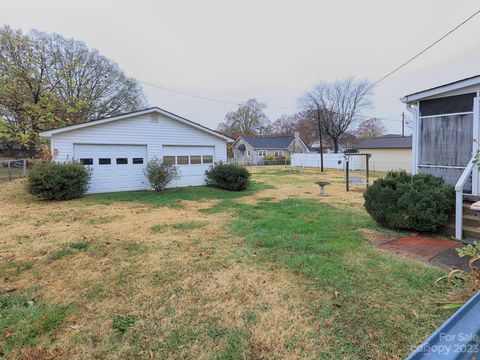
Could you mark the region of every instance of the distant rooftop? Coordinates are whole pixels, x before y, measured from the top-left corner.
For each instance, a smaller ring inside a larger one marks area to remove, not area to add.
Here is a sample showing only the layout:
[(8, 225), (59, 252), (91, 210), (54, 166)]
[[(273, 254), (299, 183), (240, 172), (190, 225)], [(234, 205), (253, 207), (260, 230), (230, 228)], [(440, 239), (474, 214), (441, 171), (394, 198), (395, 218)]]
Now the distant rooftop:
[(263, 137), (243, 136), (241, 137), (255, 149), (287, 149), (288, 147), (295, 139), (293, 135), (289, 136), (281, 136)]
[(401, 148), (412, 148), (412, 136), (402, 136), (398, 134), (390, 134), (375, 138), (367, 139), (358, 144), (355, 148), (362, 149), (376, 149), (376, 148), (380, 149), (382, 148), (386, 149)]

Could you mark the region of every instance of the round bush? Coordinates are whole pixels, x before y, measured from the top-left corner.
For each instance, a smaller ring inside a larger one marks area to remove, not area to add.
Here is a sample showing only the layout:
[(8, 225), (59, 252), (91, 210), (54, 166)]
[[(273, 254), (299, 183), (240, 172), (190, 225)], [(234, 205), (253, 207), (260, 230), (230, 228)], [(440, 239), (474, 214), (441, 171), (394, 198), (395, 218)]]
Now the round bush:
[(421, 231), (435, 231), (441, 226), (447, 223), (449, 215), (454, 208), (455, 200), (455, 193), (453, 187), (447, 184), (440, 178), (425, 174), (410, 175), (404, 171), (393, 171), (386, 174), (385, 178), (376, 180), (364, 193), (365, 207), (367, 211), (377, 223), (388, 228)]
[(207, 184), (231, 191), (242, 191), (247, 189), (250, 183), (250, 179), (251, 175), (247, 169), (243, 166), (235, 164), (218, 163), (211, 166), (209, 170), (208, 169), (206, 173), (207, 179)]
[(27, 177), (27, 188), (28, 192), (43, 200), (67, 200), (80, 197), (88, 190), (88, 183), (91, 177), (91, 171), (78, 162), (57, 163), (48, 161), (35, 163), (29, 171)]
[(174, 165), (166, 163), (155, 157), (148, 162), (145, 169), (145, 174), (154, 190), (157, 191), (163, 191), (168, 184), (173, 180), (179, 177), (176, 167)]

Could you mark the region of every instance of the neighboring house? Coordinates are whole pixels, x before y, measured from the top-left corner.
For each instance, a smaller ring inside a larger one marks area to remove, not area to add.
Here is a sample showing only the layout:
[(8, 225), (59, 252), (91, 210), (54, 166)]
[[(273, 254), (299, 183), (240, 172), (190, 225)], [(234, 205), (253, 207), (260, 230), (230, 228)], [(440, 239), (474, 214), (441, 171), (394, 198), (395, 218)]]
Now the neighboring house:
[(401, 99), (413, 116), (412, 173), (426, 173), (443, 178), (447, 183), (456, 186), (457, 193), (455, 235), (458, 239), (462, 237), (463, 193), (479, 196), (479, 170), (474, 162), (479, 146), (480, 130), (480, 108), (479, 104), (480, 94), (480, 75), (479, 75), (407, 95)]
[(393, 134), (383, 136), (364, 140), (355, 147), (359, 153), (370, 153), (371, 156), (369, 164), (372, 171), (385, 171), (402, 169), (411, 172), (412, 144), (412, 137)]
[(242, 136), (235, 140), (233, 147), (233, 155), (235, 160), (241, 163), (250, 164), (263, 164), (264, 158), (267, 154), (277, 158), (286, 156), (290, 157), (292, 153), (302, 153), (309, 152), (308, 148), (300, 138), (298, 132), (296, 132), (291, 136), (278, 136), (264, 137)]
[[(323, 152), (327, 154), (331, 154), (335, 153), (334, 148), (330, 141), (324, 141), (326, 140), (322, 141), (323, 145)], [(319, 140), (316, 140), (309, 144), (309, 147), (310, 151), (318, 153), (320, 152), (320, 148), (319, 144), (320, 144)], [(348, 146), (344, 144), (339, 144), (338, 149), (338, 153), (344, 153), (348, 148)]]
[(146, 163), (156, 157), (177, 166), (180, 177), (168, 186), (173, 187), (195, 186), (205, 184), (205, 172), (213, 163), (226, 160), (226, 144), (233, 140), (215, 131), (159, 108), (155, 107), (113, 117), (88, 122), (44, 132), (39, 135), (51, 138), (51, 150), (55, 161), (60, 162), (76, 159), (93, 170), (88, 192), (92, 193), (110, 192), (149, 189), (150, 185), (144, 174)]

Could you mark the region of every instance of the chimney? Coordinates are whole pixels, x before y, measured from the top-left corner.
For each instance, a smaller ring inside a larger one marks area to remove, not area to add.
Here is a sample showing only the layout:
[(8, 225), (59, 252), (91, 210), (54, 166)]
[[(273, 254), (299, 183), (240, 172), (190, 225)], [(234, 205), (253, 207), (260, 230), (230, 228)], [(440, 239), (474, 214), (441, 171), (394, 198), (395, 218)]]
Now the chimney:
[(296, 150), (301, 149), (301, 145), (299, 131), (295, 131), (294, 134), (294, 151), (298, 151)]

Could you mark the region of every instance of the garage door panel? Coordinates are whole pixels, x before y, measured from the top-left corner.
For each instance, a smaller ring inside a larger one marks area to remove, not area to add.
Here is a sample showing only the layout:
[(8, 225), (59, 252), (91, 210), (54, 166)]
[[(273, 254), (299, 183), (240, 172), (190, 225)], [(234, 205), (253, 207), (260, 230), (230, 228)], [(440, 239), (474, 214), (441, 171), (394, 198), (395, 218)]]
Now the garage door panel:
[[(88, 166), (92, 171), (92, 176), (90, 181), (88, 193), (139, 190), (148, 189), (148, 182), (145, 177), (144, 172), (145, 166), (147, 162), (147, 148), (143, 145), (122, 145), (100, 144), (74, 144), (74, 156), (76, 160), (85, 159), (93, 159), (93, 164)], [(110, 159), (111, 164), (103, 165), (99, 163), (99, 159)], [(143, 164), (133, 164), (133, 158), (143, 158)], [(127, 164), (117, 164), (115, 159), (127, 159)]]
[[(170, 184), (170, 187), (195, 186), (205, 185), (205, 172), (211, 165), (211, 163), (204, 163), (204, 156), (210, 157), (211, 161), (214, 162), (215, 146), (182, 146), (164, 145), (162, 149), (162, 156), (175, 157), (177, 170), (180, 178)], [(189, 164), (179, 164), (178, 157), (188, 157)], [(201, 164), (192, 164), (192, 157), (200, 157), (200, 159), (197, 158), (193, 160), (200, 160)]]

